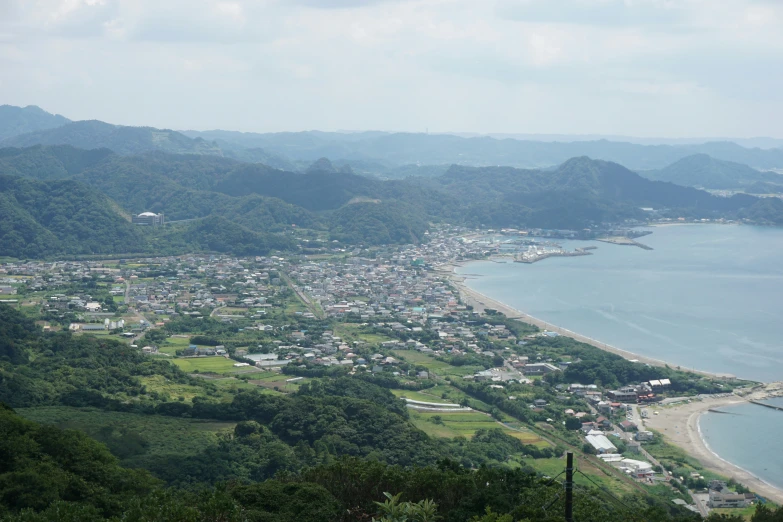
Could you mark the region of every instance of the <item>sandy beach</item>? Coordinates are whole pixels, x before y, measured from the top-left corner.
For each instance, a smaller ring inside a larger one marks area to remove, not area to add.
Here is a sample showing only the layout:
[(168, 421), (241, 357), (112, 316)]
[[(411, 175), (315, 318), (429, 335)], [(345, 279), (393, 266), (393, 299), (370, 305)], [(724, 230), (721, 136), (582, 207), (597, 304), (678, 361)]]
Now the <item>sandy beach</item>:
[[(615, 347), (531, 316), (506, 304), (478, 292), (468, 287), (464, 282), (469, 275), (460, 275), (455, 272), (458, 265), (449, 264), (438, 268), (439, 272), (443, 273), (454, 285), (459, 291), (462, 302), (473, 307), (474, 310), (481, 311), (487, 308), (495, 309), (510, 318), (518, 319), (524, 322), (535, 325), (541, 329), (558, 333), (598, 348), (621, 356), (629, 360), (636, 361), (654, 366), (680, 368), (676, 365), (669, 364), (661, 360), (641, 355)], [(709, 373), (698, 370), (681, 368), (683, 370), (706, 376), (724, 378), (733, 378), (733, 375)]]
[[(700, 434), (698, 424), (699, 417), (709, 409), (744, 403), (749, 398), (762, 399), (765, 392), (759, 391), (758, 396), (753, 395), (746, 397), (735, 396), (705, 399), (684, 404), (656, 409), (660, 413), (644, 421), (647, 426), (663, 434), (669, 442), (678, 446), (697, 459), (708, 470), (733, 478), (763, 496), (783, 506), (783, 491), (766, 483), (754, 475), (722, 459), (708, 449)], [(666, 366), (665, 362), (660, 360), (635, 354), (612, 346), (557, 326), (524, 313), (506, 304), (473, 290), (466, 285), (465, 281), (469, 274), (463, 275), (456, 274), (457, 265), (449, 264), (436, 269), (450, 280), (459, 292), (461, 301), (478, 311), (482, 311), (487, 308), (493, 308), (509, 317), (535, 325), (542, 329), (559, 333), (628, 359), (656, 366)], [(724, 374), (714, 374), (697, 370), (687, 370), (703, 375), (714, 377), (734, 377)], [(778, 389), (773, 387), (781, 383), (775, 383), (765, 386), (776, 395), (783, 393), (783, 385)]]
[(724, 397), (726, 398), (707, 399), (669, 407), (657, 408), (650, 406), (660, 413), (644, 420), (645, 426), (664, 434), (666, 440), (682, 448), (689, 454), (697, 459), (706, 469), (734, 479), (738, 482), (745, 485), (758, 494), (779, 504), (783, 504), (783, 491), (766, 483), (752, 474), (722, 459), (712, 452), (703, 441), (699, 431), (698, 422), (701, 415), (711, 408), (724, 407), (744, 403), (745, 399), (738, 397)]

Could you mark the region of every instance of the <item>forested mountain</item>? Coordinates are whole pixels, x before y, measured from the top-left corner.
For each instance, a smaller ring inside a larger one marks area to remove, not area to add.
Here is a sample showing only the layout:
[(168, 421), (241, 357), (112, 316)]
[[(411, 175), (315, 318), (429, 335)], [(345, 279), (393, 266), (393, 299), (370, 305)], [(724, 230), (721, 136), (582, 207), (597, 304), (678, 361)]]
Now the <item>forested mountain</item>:
[(119, 252), (136, 252), (144, 250), (145, 241), (141, 232), (122, 216), (114, 203), (104, 195), (80, 183), (70, 180), (42, 182), (4, 175), (0, 175), (0, 255), (20, 257), (38, 257), (65, 253), (78, 254), (103, 254)]
[(0, 105), (0, 141), (22, 134), (54, 128), (70, 123), (70, 120), (60, 115), (51, 114), (36, 106), (19, 107), (8, 105)]
[(114, 125), (95, 120), (73, 122), (52, 129), (42, 130), (7, 138), (0, 142), (0, 147), (27, 147), (35, 145), (69, 145), (84, 149), (94, 149), (107, 148), (119, 154), (135, 154), (148, 151), (158, 150), (176, 153), (204, 154), (221, 155), (221, 150), (216, 144), (207, 142), (200, 138), (192, 139), (176, 131), (146, 127), (133, 127)]
[[(424, 185), (443, 191), (458, 201), (463, 210), (462, 215), (468, 222), (498, 226), (529, 226), (547, 228), (583, 228), (590, 224), (634, 218), (645, 218), (639, 207), (652, 207), (658, 209), (669, 209), (679, 215), (701, 217), (736, 216), (741, 210), (750, 208), (760, 202), (757, 198), (745, 195), (736, 195), (731, 198), (720, 198), (699, 190), (670, 183), (651, 181), (615, 163), (581, 157), (571, 159), (553, 170), (526, 170), (507, 167), (479, 167), (453, 166), (442, 176), (419, 181)], [(782, 215), (774, 219), (783, 223)]]
[(639, 171), (639, 174), (648, 179), (671, 182), (679, 185), (712, 189), (736, 189), (760, 182), (778, 183), (783, 184), (783, 175), (755, 170), (743, 164), (715, 159), (705, 154), (696, 154), (681, 159), (665, 168), (658, 170)]
[[(258, 163), (245, 163), (219, 156), (154, 152), (125, 156), (106, 149), (83, 150), (68, 146), (40, 146), (0, 149), (0, 174), (38, 179), (36, 191), (67, 181), (79, 189), (72, 195), (77, 207), (86, 194), (98, 191), (107, 196), (96, 207), (110, 209), (113, 221), (97, 218), (98, 224), (115, 222), (117, 229), (105, 230), (112, 239), (99, 245), (92, 240), (75, 243), (67, 232), (54, 241), (49, 240), (58, 229), (38, 220), (34, 201), (4, 198), (6, 216), (7, 251), (26, 256), (61, 253), (144, 252), (178, 252), (186, 249), (252, 253), (291, 248), (295, 245), (278, 234), (296, 227), (328, 233), (329, 237), (348, 244), (380, 244), (422, 241), (430, 222), (442, 221), (472, 225), (581, 229), (602, 223), (646, 218), (640, 207), (652, 207), (679, 217), (750, 219), (765, 223), (783, 223), (783, 214), (776, 205), (742, 193), (725, 199), (694, 188), (646, 179), (615, 163), (579, 157), (547, 170), (452, 165), (444, 174), (387, 181), (355, 174), (347, 165), (337, 167), (323, 157), (301, 172), (287, 172)], [(122, 220), (119, 209), (127, 215), (146, 211), (163, 212), (169, 221), (210, 219), (180, 228), (139, 232)], [(64, 219), (88, 221), (83, 212), (68, 214)], [(225, 238), (235, 238), (235, 249)]]

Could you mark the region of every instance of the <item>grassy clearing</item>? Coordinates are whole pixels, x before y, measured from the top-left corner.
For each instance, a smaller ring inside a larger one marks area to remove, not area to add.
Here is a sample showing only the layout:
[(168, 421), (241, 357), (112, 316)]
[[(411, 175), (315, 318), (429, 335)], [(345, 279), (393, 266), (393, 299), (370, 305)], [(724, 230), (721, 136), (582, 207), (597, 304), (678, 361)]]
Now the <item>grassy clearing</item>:
[(204, 395), (205, 391), (202, 387), (173, 382), (160, 375), (153, 375), (155, 376), (140, 377), (140, 380), (149, 392), (155, 392), (172, 401), (178, 400), (182, 396), (186, 402), (191, 402), (194, 397)]
[(386, 341), (392, 340), (392, 338), (384, 335), (373, 333), (363, 332), (363, 327), (357, 324), (344, 323), (335, 325), (334, 329), (335, 335), (340, 337), (349, 344), (351, 344), (355, 341), (362, 341), (369, 344), (378, 345)]
[(756, 510), (756, 505), (752, 505), (744, 508), (721, 508), (711, 509), (710, 513), (718, 515), (737, 516), (741, 516), (745, 520), (750, 521)]
[(165, 342), (161, 343), (158, 347), (160, 353), (164, 353), (174, 356), (177, 350), (184, 350), (189, 346), (190, 342), (190, 337), (168, 337)]
[(16, 410), (21, 416), (37, 422), (56, 425), (61, 428), (76, 429), (100, 440), (110, 440), (120, 432), (129, 431), (138, 435), (145, 445), (143, 456), (150, 457), (172, 453), (183, 454), (195, 454), (217, 442), (219, 433), (231, 431), (235, 423), (202, 420), (106, 411), (90, 408), (77, 408), (58, 406), (54, 407), (22, 408)]
[(428, 390), (416, 391), (391, 389), (391, 391), (395, 396), (423, 402), (430, 402), (444, 404), (457, 404), (445, 399), (444, 399), (439, 396), (428, 393)]
[(248, 382), (267, 389), (280, 391), (283, 392), (295, 392), (303, 384), (311, 380), (306, 378), (293, 382), (287, 382), (287, 380), (293, 378), (289, 375), (273, 372), (265, 372), (258, 374), (261, 377), (255, 378), (256, 376)]
[[(603, 488), (607, 489), (616, 495), (622, 495), (636, 491), (634, 486), (614, 475), (610, 472), (606, 472), (587, 459), (580, 458), (576, 458), (575, 467)], [(529, 459), (524, 459), (524, 463), (532, 467), (537, 471), (549, 477), (555, 477), (565, 469), (565, 458), (536, 459)], [(575, 484), (584, 486), (594, 487), (590, 480), (580, 473), (575, 473), (574, 478)]]
[(224, 357), (216, 356), (210, 356), (208, 357), (193, 357), (172, 359), (172, 362), (178, 366), (187, 373), (191, 373), (197, 370), (202, 373), (213, 373), (228, 374), (235, 373), (237, 369), (233, 365), (235, 361)]
[[(520, 440), (525, 444), (548, 445), (535, 434), (528, 431), (515, 431), (503, 426), (487, 415), (477, 412), (468, 412), (440, 413), (409, 410), (412, 423), (430, 436), (444, 438), (452, 438), (460, 436), (470, 438), (480, 429), (501, 429), (507, 434)], [(438, 423), (432, 421), (438, 416), (442, 420)]]

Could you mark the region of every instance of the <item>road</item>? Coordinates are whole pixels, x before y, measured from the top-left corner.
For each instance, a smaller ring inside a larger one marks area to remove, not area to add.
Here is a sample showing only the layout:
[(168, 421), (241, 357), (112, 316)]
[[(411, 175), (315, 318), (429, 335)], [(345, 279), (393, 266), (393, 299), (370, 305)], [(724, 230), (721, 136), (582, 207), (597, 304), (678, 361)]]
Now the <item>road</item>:
[(297, 287), (287, 275), (280, 272), (281, 277), (286, 283), (295, 293), (299, 299), (303, 302), (310, 312), (313, 313), (316, 318), (321, 319), (325, 319), (325, 313), (319, 308), (321, 307), (316, 307), (303, 291), (300, 291)]

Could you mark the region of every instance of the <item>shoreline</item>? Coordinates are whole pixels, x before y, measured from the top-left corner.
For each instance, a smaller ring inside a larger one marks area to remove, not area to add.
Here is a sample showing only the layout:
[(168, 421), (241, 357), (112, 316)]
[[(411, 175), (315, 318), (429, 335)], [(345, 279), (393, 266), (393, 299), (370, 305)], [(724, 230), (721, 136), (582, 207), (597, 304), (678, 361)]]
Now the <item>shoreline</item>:
[(735, 396), (731, 397), (713, 399), (706, 398), (696, 402), (658, 409), (659, 414), (643, 420), (645, 426), (654, 429), (664, 436), (668, 442), (681, 448), (689, 455), (695, 458), (708, 470), (733, 479), (749, 488), (755, 493), (778, 504), (783, 506), (783, 489), (767, 482), (745, 469), (724, 459), (712, 450), (704, 438), (700, 428), (700, 419), (710, 408), (735, 406), (748, 403), (743, 397)]
[(467, 305), (472, 305), (474, 310), (482, 311), (486, 308), (493, 308), (512, 319), (518, 319), (538, 327), (543, 330), (552, 331), (608, 352), (613, 353), (629, 360), (659, 367), (668, 367), (709, 377), (727, 379), (737, 379), (736, 375), (716, 373), (687, 368), (658, 359), (638, 354), (604, 343), (600, 341), (558, 326), (525, 313), (513, 307), (470, 288), (465, 282), (469, 275), (461, 275), (456, 273), (456, 268), (466, 265), (461, 263), (449, 263), (439, 267), (435, 270), (443, 273), (458, 290), (461, 301)]
[[(652, 418), (645, 419), (644, 423), (664, 434), (669, 442), (681, 448), (689, 455), (697, 459), (706, 469), (722, 475), (727, 475), (760, 495), (778, 504), (783, 506), (783, 489), (768, 483), (746, 470), (724, 459), (711, 450), (701, 434), (699, 419), (711, 408), (741, 405), (748, 402), (748, 398), (733, 396), (715, 399), (707, 398), (684, 405), (679, 405), (660, 409), (660, 414)], [(482, 311), (486, 308), (493, 308), (512, 319), (518, 319), (546, 330), (553, 331), (622, 357), (655, 366), (661, 367), (666, 366), (710, 377), (723, 378), (736, 378), (732, 375), (711, 373), (694, 369), (685, 369), (662, 361), (623, 350), (541, 320), (470, 288), (465, 282), (469, 275), (456, 274), (456, 268), (464, 266), (468, 263), (448, 263), (437, 268), (457, 289), (461, 301), (477, 310)], [(682, 425), (686, 426), (681, 433), (676, 430)]]

